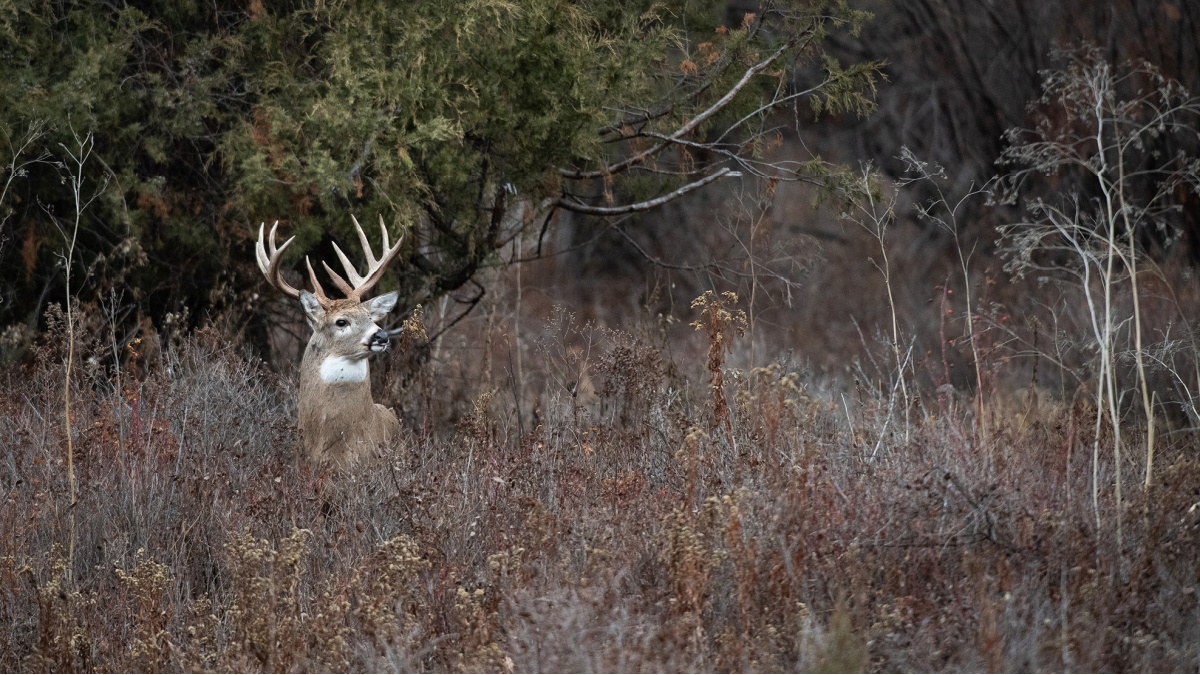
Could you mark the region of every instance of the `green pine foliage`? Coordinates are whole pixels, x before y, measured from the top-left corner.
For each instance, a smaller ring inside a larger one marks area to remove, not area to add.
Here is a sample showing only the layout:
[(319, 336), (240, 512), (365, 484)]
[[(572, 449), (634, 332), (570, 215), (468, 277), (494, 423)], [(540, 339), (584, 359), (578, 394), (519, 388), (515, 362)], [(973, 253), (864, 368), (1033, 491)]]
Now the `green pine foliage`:
[[(419, 0), (412, 2), (161, 2), (109, 3), (0, 0), (0, 152), (11, 187), (0, 204), (0, 324), (34, 321), (63, 291), (56, 268), (63, 242), (52, 221), (74, 208), (56, 163), (72, 131), (96, 133), (96, 159), (87, 183), (105, 190), (85, 215), (79, 250), (88, 278), (80, 292), (83, 303), (121, 287), (136, 301), (137, 314), (155, 319), (186, 306), (193, 321), (219, 311), (254, 308), (252, 292), (270, 295), (254, 267), (251, 247), (259, 222), (280, 220), (283, 236), (297, 235), (284, 268), (294, 268), (305, 253), (328, 259), (330, 239), (353, 242), (350, 214), (369, 224), (381, 213), (393, 235), (406, 234), (406, 247), (385, 286), (400, 286), (405, 303), (416, 304), (462, 287), (496, 259), (515, 222), (541, 216), (566, 187), (559, 168), (596, 169), (635, 150), (621, 139), (629, 125), (666, 135), (719, 99), (750, 66), (783, 47), (783, 55), (719, 112), (690, 133), (698, 141), (759, 107), (763, 99), (805, 66), (830, 81), (808, 100), (815, 111), (866, 113), (870, 106), (875, 65), (838, 66), (820, 50), (829, 30), (856, 31), (868, 15), (827, 0), (767, 4), (759, 14), (729, 18), (725, 3), (537, 0)], [(655, 196), (687, 182), (669, 173), (615, 176), (617, 195)], [(44, 158), (16, 176), (8, 169), (13, 158)], [(31, 124), (45, 131), (18, 156)], [(762, 156), (760, 138), (745, 148), (746, 157)], [(801, 178), (824, 175), (807, 167)]]

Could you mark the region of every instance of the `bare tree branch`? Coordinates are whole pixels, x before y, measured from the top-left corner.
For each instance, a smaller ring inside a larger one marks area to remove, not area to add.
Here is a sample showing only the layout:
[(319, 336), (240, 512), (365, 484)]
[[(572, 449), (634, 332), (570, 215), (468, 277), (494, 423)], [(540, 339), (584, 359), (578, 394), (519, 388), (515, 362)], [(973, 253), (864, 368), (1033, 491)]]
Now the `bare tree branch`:
[(709, 184), (726, 176), (737, 177), (743, 175), (727, 167), (723, 167), (714, 173), (654, 199), (627, 205), (608, 207), (593, 206), (564, 198), (557, 200), (553, 205), (572, 211), (589, 215), (607, 216), (620, 215), (638, 211), (650, 210), (673, 200), (691, 191)]
[(622, 171), (656, 154), (678, 139), (695, 129), (699, 125), (725, 107), (745, 86), (756, 75), (765, 69), (789, 49), (795, 45), (797, 40), (793, 38), (766, 59), (748, 68), (740, 80), (715, 103), (678, 129), (664, 141), (649, 149), (608, 166), (604, 170), (587, 171), (559, 169), (560, 175), (572, 179), (582, 179), (597, 178)]

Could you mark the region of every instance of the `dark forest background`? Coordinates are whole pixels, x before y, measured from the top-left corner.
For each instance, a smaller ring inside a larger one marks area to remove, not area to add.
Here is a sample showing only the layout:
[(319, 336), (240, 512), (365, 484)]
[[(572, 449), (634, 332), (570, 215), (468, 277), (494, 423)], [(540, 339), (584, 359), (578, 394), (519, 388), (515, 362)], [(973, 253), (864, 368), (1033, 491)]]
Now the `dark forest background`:
[[(78, 291), (84, 303), (123, 289), (125, 325), (160, 324), (168, 314), (186, 313), (189, 328), (223, 315), (264, 342), (272, 303), (250, 304), (248, 294), (266, 289), (248, 253), (260, 222), (280, 220), (299, 240), (290, 260), (297, 263), (304, 251), (327, 253), (329, 239), (351, 235), (348, 215), (386, 214), (393, 227), (428, 229), (397, 275), (408, 307), (472, 285), (502, 243), (486, 236), (495, 185), (502, 182), (534, 200), (553, 192), (544, 168), (596, 158), (606, 151), (586, 129), (604, 124), (605, 110), (652, 100), (685, 56), (668, 54), (682, 44), (693, 49), (721, 23), (735, 28), (761, 8), (753, 3), (688, 3), (662, 10), (678, 25), (656, 27), (643, 13), (652, 5), (586, 5), (587, 13), (610, 38), (607, 54), (587, 55), (591, 47), (568, 7), (547, 3), (519, 16), (501, 3), (480, 5), (476, 16), (427, 2), (400, 11), (347, 5), (158, 3), (34, 3), (8, 3), (0, 25), (6, 45), (0, 104), (7, 158), (25, 166), (17, 177), (7, 169), (0, 246), (0, 322), (39, 328), (45, 307), (63, 296), (59, 257), (66, 239), (54, 222), (73, 213), (72, 196), (63, 186), (63, 149), (73, 132), (96, 134), (84, 190), (100, 194), (84, 217), (76, 252), (89, 275)], [(1146, 58), (1167, 76), (1194, 90), (1200, 76), (1196, 7), (1186, 2), (1013, 2), (865, 2), (853, 8), (873, 14), (857, 35), (836, 29), (820, 47), (845, 64), (880, 64), (871, 113), (860, 108), (814, 118), (804, 98), (780, 108), (773, 123), (791, 153), (809, 161), (814, 155), (849, 168), (868, 161), (893, 180), (904, 176), (900, 148), (949, 169), (956, 190), (995, 176), (1006, 129), (1030, 124), (1026, 106), (1040, 96), (1043, 71), (1056, 66), (1054, 51), (1092, 43), (1112, 64)], [(586, 240), (592, 263), (640, 279), (651, 265), (626, 266), (622, 238), (612, 232)], [(695, 237), (706, 225), (652, 211), (642, 216), (637, 231), (654, 230), (667, 247)], [(1197, 256), (1196, 204), (1188, 201), (1180, 218), (1179, 240), (1168, 248), (1192, 261)], [(789, 92), (819, 83), (822, 69), (793, 62)], [(967, 223), (985, 238), (996, 217), (971, 204)], [(479, 85), (489, 88), (464, 109), (461, 88)], [(593, 270), (571, 264), (582, 278)], [(482, 246), (469, 243), (480, 227)]]
[[(1200, 5), (1182, 0), (771, 0), (521, 0), (106, 2), (0, 0), (0, 670), (185, 672), (934, 671), (1194, 671), (1200, 660), (1200, 276)], [(299, 306), (266, 284), (252, 253), (263, 222), (290, 239), (283, 274), (299, 287), (305, 260), (333, 262), (335, 242), (361, 264), (353, 215), (378, 251), (377, 220), (403, 247), (376, 290), (400, 290), (391, 349), (370, 361), (374, 400), (397, 411), (403, 437), (348, 469), (312, 464), (298, 456), (297, 369), (309, 332)]]

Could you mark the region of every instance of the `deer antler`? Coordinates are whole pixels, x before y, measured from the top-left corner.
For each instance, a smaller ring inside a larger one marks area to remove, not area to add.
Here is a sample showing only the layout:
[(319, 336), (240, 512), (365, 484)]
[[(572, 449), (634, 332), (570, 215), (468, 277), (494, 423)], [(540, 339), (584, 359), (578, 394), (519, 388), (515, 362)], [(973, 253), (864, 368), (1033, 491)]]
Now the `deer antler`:
[(354, 224), (368, 263), (368, 270), (365, 277), (360, 275), (336, 243), (333, 244), (335, 252), (343, 264), (349, 283), (326, 264), (322, 263), (338, 288), (350, 299), (361, 302), (363, 295), (379, 282), (388, 265), (399, 251), (403, 238), (399, 239), (394, 247), (390, 246), (388, 233), (381, 214), (379, 219), (382, 236), (383, 251), (380, 259), (376, 259), (365, 234), (356, 218), (351, 215)]
[[(294, 299), (299, 298), (301, 292), (284, 281), (280, 273), (280, 265), (283, 251), (295, 240), (294, 236), (285, 241), (282, 246), (276, 246), (276, 232), (278, 225), (277, 220), (270, 231), (269, 238), (269, 254), (264, 238), (264, 231), (265, 223), (261, 224), (256, 249), (256, 260), (259, 268), (271, 285), (286, 295)], [(319, 283), (311, 265), (306, 256), (306, 263), (310, 279), (314, 288), (314, 296), (323, 304), (330, 302)]]

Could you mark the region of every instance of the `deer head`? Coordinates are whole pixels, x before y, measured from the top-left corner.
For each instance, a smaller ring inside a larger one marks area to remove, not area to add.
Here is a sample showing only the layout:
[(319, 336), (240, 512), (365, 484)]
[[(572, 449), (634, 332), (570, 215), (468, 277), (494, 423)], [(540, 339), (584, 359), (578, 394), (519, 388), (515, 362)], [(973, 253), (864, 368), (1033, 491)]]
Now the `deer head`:
[(280, 258), (295, 237), (289, 239), (280, 246), (276, 245), (277, 221), (266, 238), (261, 224), (256, 249), (257, 264), (271, 285), (286, 295), (300, 301), (313, 332), (301, 363), (299, 426), (304, 435), (305, 451), (310, 460), (332, 459), (341, 464), (353, 462), (360, 454), (393, 438), (400, 428), (393, 411), (373, 403), (370, 392), (368, 356), (388, 349), (388, 335), (377, 323), (394, 308), (399, 294), (394, 291), (365, 301), (363, 296), (376, 285), (399, 250), (401, 241), (392, 247), (381, 215), (383, 253), (377, 260), (358, 221), (352, 218), (368, 263), (368, 273), (362, 277), (335, 242), (334, 249), (346, 273), (345, 279), (322, 261), (324, 268), (346, 299), (331, 299), (325, 293), (307, 256), (305, 262), (313, 291), (298, 290), (286, 282), (280, 274)]

